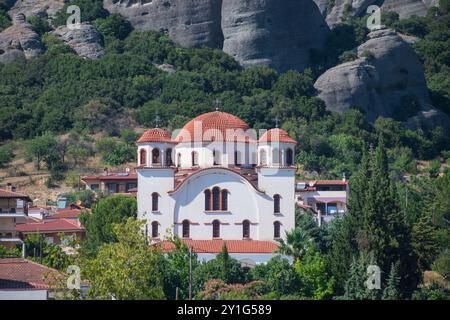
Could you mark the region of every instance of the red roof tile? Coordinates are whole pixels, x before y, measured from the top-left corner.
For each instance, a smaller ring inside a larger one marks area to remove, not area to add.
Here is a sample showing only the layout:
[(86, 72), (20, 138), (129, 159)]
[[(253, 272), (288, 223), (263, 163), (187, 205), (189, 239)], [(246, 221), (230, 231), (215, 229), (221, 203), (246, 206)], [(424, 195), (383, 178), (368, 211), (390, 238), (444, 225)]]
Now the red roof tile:
[(114, 180), (127, 180), (132, 181), (136, 180), (137, 182), (137, 174), (133, 173), (129, 173), (131, 174), (123, 175), (119, 174), (99, 175), (86, 176), (82, 177), (83, 182), (84, 181), (93, 180), (107, 181)]
[[(272, 241), (241, 240), (182, 240), (182, 242), (188, 246), (192, 246), (194, 252), (199, 253), (220, 253), (222, 250), (224, 244), (226, 244), (229, 253), (272, 253), (278, 248), (278, 244)], [(171, 251), (174, 247), (173, 243), (169, 241), (163, 241), (158, 243), (161, 247), (164, 252)]]
[(81, 210), (79, 209), (58, 209), (57, 212), (46, 217), (46, 219), (77, 219), (79, 216), (81, 212)]
[(163, 129), (159, 128), (154, 128), (149, 130), (148, 130), (141, 136), (137, 142), (138, 143), (155, 142), (170, 143), (174, 143), (169, 132)]
[(0, 289), (6, 290), (21, 289), (47, 289), (51, 287), (49, 281), (50, 275), (60, 276), (64, 275), (56, 270), (26, 259), (18, 258), (7, 258), (3, 259), (0, 259)]
[[(205, 113), (193, 119), (186, 124), (175, 139), (175, 141), (180, 142), (203, 141), (243, 141), (248, 142), (255, 138), (248, 134), (244, 134), (249, 128), (248, 124), (238, 117), (228, 113), (219, 111), (215, 111), (213, 112)], [(228, 135), (226, 130), (236, 130), (233, 132), (228, 131)]]
[(297, 141), (290, 137), (286, 131), (282, 129), (278, 128), (274, 128), (267, 131), (260, 137), (259, 142), (277, 142), (292, 143), (297, 144)]
[(81, 232), (85, 230), (77, 220), (69, 219), (47, 219), (40, 222), (35, 222), (37, 223), (32, 222), (23, 224), (17, 224), (16, 229), (17, 231), (26, 233), (29, 232), (54, 232), (75, 231), (79, 231)]
[(0, 189), (0, 198), (10, 198), (21, 199), (25, 199), (31, 201), (31, 199), (27, 195), (19, 193), (6, 190), (2, 189)]

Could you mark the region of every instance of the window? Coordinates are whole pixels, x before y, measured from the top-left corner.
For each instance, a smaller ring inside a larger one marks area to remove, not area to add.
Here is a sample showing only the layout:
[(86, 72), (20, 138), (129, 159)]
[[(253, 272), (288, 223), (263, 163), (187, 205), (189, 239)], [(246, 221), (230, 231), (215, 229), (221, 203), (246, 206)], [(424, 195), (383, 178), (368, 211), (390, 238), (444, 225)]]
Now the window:
[(292, 166), (294, 164), (293, 159), (293, 150), (289, 148), (286, 151), (286, 165), (288, 166)]
[(158, 148), (154, 148), (152, 151), (152, 164), (160, 164), (160, 150)]
[(164, 165), (169, 166), (173, 166), (172, 155), (172, 148), (171, 150), (170, 148), (166, 150), (166, 156), (165, 160), (166, 164)]
[(190, 222), (188, 220), (184, 220), (182, 223), (182, 237), (185, 238), (189, 238), (190, 236)]
[(265, 150), (261, 150), (260, 153), (260, 165), (262, 166), (266, 166), (267, 164), (267, 155)]
[(223, 211), (227, 211), (228, 209), (228, 191), (225, 189), (221, 191), (221, 210)]
[(110, 193), (114, 193), (119, 192), (119, 185), (115, 183), (107, 183), (106, 186), (108, 192)]
[(250, 238), (250, 224), (249, 220), (244, 220), (243, 223), (243, 238), (247, 238), (246, 239)]
[(98, 191), (100, 189), (100, 185), (98, 184), (91, 184), (90, 189), (96, 191)]
[(213, 150), (213, 153), (214, 165), (220, 165), (221, 163), (221, 155), (219, 151), (215, 150)]
[(337, 203), (328, 203), (327, 206), (327, 213), (328, 215), (332, 215), (337, 213)]
[(239, 151), (235, 151), (234, 156), (234, 165), (236, 166), (240, 166), (241, 164), (241, 153)]
[(220, 238), (220, 222), (218, 220), (214, 220), (212, 224), (213, 226), (213, 238)]
[(193, 151), (191, 155), (192, 155), (192, 166), (197, 166), (199, 165), (198, 154), (197, 152)]
[(280, 197), (281, 199), (280, 195), (276, 194), (276, 196), (275, 194), (273, 198), (274, 200), (274, 213), (280, 213)]
[(147, 162), (146, 160), (147, 158), (147, 153), (145, 149), (141, 149), (140, 152), (140, 165), (142, 166), (146, 166)]
[(279, 221), (275, 221), (274, 224), (274, 238), (276, 239), (280, 238), (281, 230), (281, 223)]
[(152, 193), (152, 211), (156, 212), (157, 211), (159, 210), (158, 206), (159, 194), (157, 193)]
[(177, 167), (181, 167), (181, 155), (179, 152), (177, 155)]
[(130, 189), (133, 189), (137, 187), (137, 183), (133, 182), (129, 182), (127, 183), (126, 184), (126, 192), (129, 192)]
[(220, 210), (220, 188), (216, 187), (214, 187), (212, 191), (213, 200), (212, 207), (213, 207), (212, 210), (216, 211)]
[(152, 238), (157, 238), (159, 236), (159, 232), (158, 231), (159, 225), (157, 221), (153, 221), (152, 224)]
[(206, 190), (204, 191), (205, 197), (205, 211), (210, 211), (211, 209), (211, 192), (210, 190)]

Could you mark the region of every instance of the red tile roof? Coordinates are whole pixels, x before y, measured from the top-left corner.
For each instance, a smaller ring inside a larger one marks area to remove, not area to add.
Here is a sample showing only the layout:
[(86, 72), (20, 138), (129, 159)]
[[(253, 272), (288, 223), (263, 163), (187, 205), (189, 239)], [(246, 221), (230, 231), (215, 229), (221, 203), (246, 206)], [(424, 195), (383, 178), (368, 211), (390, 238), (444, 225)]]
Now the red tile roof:
[(31, 202), (31, 199), (27, 195), (19, 193), (6, 190), (2, 189), (0, 189), (0, 198), (6, 198), (21, 199), (25, 199)]
[(46, 217), (46, 219), (78, 219), (79, 215), (80, 215), (81, 211), (80, 209), (58, 209), (57, 212)]
[[(228, 113), (219, 111), (215, 111), (213, 112), (205, 113), (193, 119), (186, 124), (175, 139), (178, 142), (203, 141), (243, 141), (248, 142), (257, 138), (243, 133), (249, 129), (248, 124), (238, 117)], [(227, 130), (235, 130), (235, 132), (227, 132)]]
[(4, 259), (0, 259), (0, 289), (4, 290), (25, 289), (49, 289), (51, 285), (50, 281), (51, 275), (58, 277), (64, 275), (56, 270), (26, 259), (18, 258), (6, 258)]
[(17, 231), (25, 233), (36, 232), (60, 232), (69, 231), (80, 232), (84, 231), (84, 227), (76, 220), (72, 219), (47, 219), (40, 222), (35, 222), (37, 223), (32, 222), (23, 224), (17, 224), (16, 229)]
[(278, 128), (274, 128), (267, 131), (260, 137), (259, 142), (277, 142), (292, 143), (297, 144), (297, 141), (290, 137), (286, 131), (282, 129)]
[(114, 180), (127, 180), (132, 181), (136, 180), (137, 182), (137, 174), (133, 173), (129, 173), (131, 174), (123, 175), (119, 174), (99, 175), (85, 176), (81, 179), (84, 181), (93, 180), (107, 181)]
[[(222, 250), (224, 244), (226, 244), (229, 253), (272, 253), (278, 248), (278, 244), (272, 241), (243, 240), (182, 240), (182, 242), (188, 246), (192, 246), (194, 252), (199, 253), (220, 253)], [(161, 247), (164, 252), (171, 251), (174, 247), (173, 243), (169, 241), (163, 241), (158, 243)]]
[(137, 142), (138, 143), (154, 142), (171, 143), (177, 143), (173, 141), (169, 132), (163, 129), (159, 128), (154, 128), (149, 130), (148, 130), (141, 136)]

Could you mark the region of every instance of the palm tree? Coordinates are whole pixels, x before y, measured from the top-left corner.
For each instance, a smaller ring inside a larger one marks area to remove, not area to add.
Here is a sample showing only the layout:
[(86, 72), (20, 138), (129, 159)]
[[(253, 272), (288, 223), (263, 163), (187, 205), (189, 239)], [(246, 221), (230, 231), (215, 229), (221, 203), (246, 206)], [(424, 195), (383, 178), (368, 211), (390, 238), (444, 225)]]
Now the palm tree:
[(278, 240), (280, 245), (277, 251), (278, 253), (294, 257), (294, 260), (301, 259), (303, 258), (306, 252), (310, 249), (313, 244), (312, 239), (302, 228), (296, 228), (291, 231), (286, 232), (286, 242), (282, 239)]

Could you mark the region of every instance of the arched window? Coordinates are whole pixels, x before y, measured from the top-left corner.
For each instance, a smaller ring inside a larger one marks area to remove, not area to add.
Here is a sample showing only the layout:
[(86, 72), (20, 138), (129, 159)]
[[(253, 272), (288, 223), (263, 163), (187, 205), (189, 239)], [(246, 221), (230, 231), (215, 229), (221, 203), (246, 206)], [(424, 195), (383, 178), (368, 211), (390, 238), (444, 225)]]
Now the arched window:
[(204, 191), (205, 197), (205, 211), (211, 211), (211, 192), (210, 190), (206, 190)]
[(275, 164), (280, 164), (280, 150), (276, 148), (274, 150), (273, 148), (272, 159), (272, 163)]
[(267, 164), (267, 154), (265, 150), (264, 149), (260, 151), (260, 165), (262, 166), (266, 166)]
[(153, 150), (152, 148), (152, 164), (160, 164), (160, 150), (158, 148), (154, 148)]
[(293, 157), (293, 150), (289, 148), (286, 151), (286, 165), (288, 166), (292, 166), (294, 164)]
[(281, 234), (281, 223), (279, 221), (275, 221), (274, 224), (274, 237), (275, 239), (279, 239)]
[(235, 151), (234, 154), (234, 165), (236, 166), (240, 166), (241, 164), (241, 153), (239, 151)]
[(227, 211), (228, 209), (228, 190), (225, 189), (221, 191), (221, 210), (223, 211)]
[(152, 211), (156, 212), (157, 211), (159, 210), (158, 202), (159, 200), (159, 194), (155, 192), (153, 193), (152, 194)]
[(166, 150), (166, 156), (165, 160), (166, 164), (164, 165), (168, 166), (172, 166), (173, 165), (172, 156), (172, 149), (170, 148)]
[(212, 204), (212, 210), (216, 211), (220, 210), (220, 188), (218, 187), (214, 187), (212, 190), (212, 195), (213, 199)]
[(193, 151), (191, 155), (192, 155), (192, 166), (197, 166), (199, 165), (198, 154), (197, 152)]
[(221, 163), (221, 153), (219, 151), (215, 150), (213, 150), (213, 153), (214, 165), (220, 165)]
[(159, 232), (158, 227), (159, 229), (159, 223), (157, 221), (153, 221), (152, 224), (152, 238), (157, 238), (159, 236)]
[(147, 162), (147, 153), (145, 149), (141, 149), (140, 152), (140, 165), (142, 166), (146, 166)]
[(181, 153), (178, 153), (177, 156), (177, 167), (181, 167)]
[(249, 220), (244, 220), (243, 223), (243, 238), (250, 238), (250, 224)]
[(190, 222), (188, 220), (184, 220), (182, 223), (182, 237), (185, 238), (189, 238), (190, 236)]
[(280, 213), (280, 197), (281, 199), (280, 195), (277, 194), (273, 196), (274, 202), (274, 213)]
[(213, 226), (213, 238), (220, 238), (220, 222), (218, 220), (214, 220), (212, 224)]

